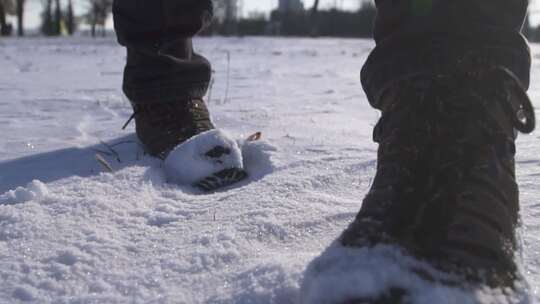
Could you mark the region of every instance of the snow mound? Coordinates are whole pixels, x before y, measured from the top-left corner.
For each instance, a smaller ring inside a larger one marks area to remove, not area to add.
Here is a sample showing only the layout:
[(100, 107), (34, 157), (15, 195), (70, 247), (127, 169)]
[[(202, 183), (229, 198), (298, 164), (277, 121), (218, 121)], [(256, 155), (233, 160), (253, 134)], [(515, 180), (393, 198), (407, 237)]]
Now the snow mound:
[[(234, 168), (243, 168), (242, 154), (237, 142), (223, 131), (215, 129), (197, 135), (191, 138), (174, 149), (165, 160), (164, 165), (165, 174), (169, 182), (180, 184), (193, 184), (205, 178), (225, 169)], [(215, 157), (210, 153), (217, 147), (223, 147), (227, 152)]]
[[(302, 304), (333, 303), (340, 303), (356, 299), (365, 299), (377, 296), (393, 288), (399, 288), (409, 291), (408, 297), (411, 303), (422, 304), (438, 303), (442, 304), (465, 303), (475, 304), (484, 303), (498, 303), (503, 304), (524, 303), (526, 295), (506, 290), (492, 289), (485, 287), (475, 287), (471, 290), (439, 284), (436, 282), (452, 282), (458, 279), (454, 276), (440, 272), (425, 263), (403, 254), (399, 248), (392, 246), (376, 246), (372, 248), (349, 248), (341, 246), (335, 241), (323, 254), (311, 262), (305, 273), (300, 292)], [(428, 281), (417, 273), (429, 274), (434, 280)], [(523, 290), (524, 286), (517, 290)]]
[(262, 177), (273, 172), (275, 170), (275, 166), (272, 160), (272, 154), (278, 150), (275, 147), (264, 141), (246, 141), (239, 141), (239, 145), (241, 148), (243, 160), (243, 165), (249, 176), (252, 180), (261, 178)]
[[(249, 178), (226, 190), (203, 195), (190, 187), (167, 184), (162, 160), (145, 155), (132, 123), (124, 133), (119, 129), (133, 112), (121, 89), (125, 52), (112, 37), (97, 40), (78, 37), (51, 39), (33, 37), (0, 41), (0, 112), (3, 135), (0, 140), (0, 195), (6, 204), (0, 204), (0, 303), (81, 303), (297, 304), (301, 292), (306, 292), (304, 302), (336, 298), (340, 290), (368, 289), (355, 282), (403, 282), (411, 276), (419, 299), (423, 287), (431, 285), (401, 271), (398, 252), (390, 249), (355, 250), (345, 253), (339, 248), (326, 253), (305, 272), (306, 265), (326, 248), (356, 215), (375, 173), (377, 145), (371, 141), (372, 129), (381, 114), (369, 106), (358, 82), (358, 69), (374, 46), (373, 41), (354, 39), (297, 39), (293, 44), (289, 38), (197, 38), (197, 49), (212, 61), (215, 80), (211, 96), (206, 97), (214, 122), (238, 139), (259, 130), (267, 141), (238, 142)], [(539, 132), (519, 138), (517, 161), (523, 221), (523, 272), (531, 282), (528, 304), (540, 303), (540, 156)], [(459, 291), (436, 288), (424, 290), (424, 297), (416, 303), (469, 303)], [(35, 178), (47, 186), (49, 195), (18, 205), (11, 191), (20, 186), (27, 195)], [(531, 97), (540, 109), (540, 64), (534, 64), (531, 82)], [(104, 173), (95, 157), (98, 152), (114, 168), (114, 173)], [(540, 45), (532, 44), (533, 56), (540, 59)], [(341, 269), (353, 269), (349, 279)], [(372, 266), (361, 271), (362, 263)], [(359, 254), (352, 261), (346, 257)]]
[(25, 187), (18, 187), (14, 190), (7, 191), (7, 192), (0, 196), (0, 205), (4, 204), (16, 204), (23, 203), (40, 198), (47, 195), (49, 191), (46, 185), (42, 182), (38, 180), (34, 180)]

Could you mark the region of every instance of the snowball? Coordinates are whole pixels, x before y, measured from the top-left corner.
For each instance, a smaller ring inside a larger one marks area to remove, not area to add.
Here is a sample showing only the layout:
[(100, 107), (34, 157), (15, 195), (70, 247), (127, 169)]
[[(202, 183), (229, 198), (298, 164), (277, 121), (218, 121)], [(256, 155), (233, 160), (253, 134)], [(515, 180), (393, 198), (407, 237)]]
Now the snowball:
[(49, 190), (45, 184), (38, 180), (34, 180), (25, 187), (18, 187), (14, 190), (8, 191), (2, 195), (0, 195), (0, 204), (13, 204), (22, 203), (37, 199), (42, 197), (48, 194)]
[(271, 173), (275, 170), (275, 166), (272, 160), (273, 153), (277, 151), (275, 147), (271, 145), (267, 142), (261, 140), (259, 141), (243, 141), (239, 142), (242, 151), (243, 163), (245, 170), (249, 173), (250, 178), (254, 179), (258, 179), (266, 175)]
[[(236, 141), (230, 138), (227, 134), (220, 130), (212, 130), (196, 135), (178, 146), (169, 154), (164, 163), (164, 169), (168, 181), (180, 184), (193, 184), (201, 180), (225, 169), (236, 168), (243, 168), (243, 163), (241, 151)], [(230, 153), (225, 153), (219, 157), (211, 157), (206, 154), (217, 147), (223, 147)]]

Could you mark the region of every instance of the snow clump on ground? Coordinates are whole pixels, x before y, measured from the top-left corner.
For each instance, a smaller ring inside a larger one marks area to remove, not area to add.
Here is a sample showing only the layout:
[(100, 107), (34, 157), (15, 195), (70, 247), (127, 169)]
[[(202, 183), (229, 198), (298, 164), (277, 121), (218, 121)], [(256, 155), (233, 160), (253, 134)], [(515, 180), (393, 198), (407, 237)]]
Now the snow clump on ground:
[(0, 205), (5, 204), (13, 204), (24, 203), (33, 200), (38, 199), (48, 194), (49, 190), (45, 184), (38, 180), (34, 180), (25, 187), (18, 187), (14, 190), (10, 190), (0, 196)]

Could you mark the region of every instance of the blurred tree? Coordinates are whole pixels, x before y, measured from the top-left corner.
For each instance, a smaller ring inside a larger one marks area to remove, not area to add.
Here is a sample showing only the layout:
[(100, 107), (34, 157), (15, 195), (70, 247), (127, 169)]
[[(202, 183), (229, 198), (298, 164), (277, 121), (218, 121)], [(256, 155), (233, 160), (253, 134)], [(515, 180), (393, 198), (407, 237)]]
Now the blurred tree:
[(311, 9), (310, 17), (311, 29), (311, 36), (317, 36), (318, 34), (318, 29), (317, 22), (318, 24), (317, 16), (319, 4), (319, 0), (315, 0), (312, 8)]
[(6, 10), (2, 1), (0, 1), (0, 32), (3, 37), (8, 34), (4, 32), (7, 31), (6, 12)]
[(246, 19), (240, 19), (238, 22), (238, 35), (243, 36), (252, 36), (263, 35), (267, 33), (268, 29), (268, 21), (266, 20), (264, 15), (253, 15)]
[(238, 11), (239, 7), (238, 0), (213, 0), (214, 7), (214, 11), (215, 19), (218, 24), (217, 28), (219, 33), (223, 35), (227, 35), (236, 34), (238, 30), (237, 26), (238, 24)]
[(43, 6), (43, 11), (41, 15), (42, 21), (41, 26), (41, 30), (42, 34), (46, 36), (50, 36), (54, 35), (54, 29), (52, 11), (52, 0), (45, 0)]
[(375, 20), (377, 14), (377, 10), (373, 1), (366, 1), (364, 0), (361, 4), (360, 8), (358, 12), (357, 24), (358, 30), (358, 36), (366, 38), (368, 37), (372, 37)]
[(68, 0), (68, 4), (65, 18), (66, 20), (66, 25), (67, 31), (69, 35), (73, 35), (76, 29), (76, 23), (73, 8), (72, 0)]
[(98, 27), (100, 28), (102, 36), (105, 36), (106, 32), (105, 31), (105, 25), (108, 18), (112, 10), (113, 0), (89, 0), (90, 2), (89, 12), (87, 14), (87, 20), (91, 27), (91, 33), (92, 37), (95, 37), (97, 33)]
[(318, 3), (314, 3), (314, 5), (309, 12), (283, 12), (275, 9), (271, 14), (271, 24), (276, 24), (279, 28), (279, 34), (284, 35), (303, 36), (307, 35), (316, 36), (347, 37), (372, 37), (372, 30), (376, 14), (376, 9), (372, 1), (363, 1), (359, 10), (355, 12), (343, 10), (339, 10), (335, 8), (328, 10), (318, 10)]
[(315, 0), (312, 8), (312, 14), (313, 14), (317, 13), (319, 5), (319, 0)]
[(60, 3), (60, 0), (55, 0), (55, 6), (53, 22), (53, 34), (56, 36), (61, 35), (62, 23), (62, 15)]
[(17, 25), (17, 32), (18, 36), (24, 36), (24, 8), (26, 1), (27, 0), (16, 0), (16, 5)]
[(523, 36), (524, 34), (530, 42), (540, 42), (540, 26), (535, 26), (531, 25), (530, 18), (531, 20), (531, 16), (530, 13), (525, 22), (522, 29)]

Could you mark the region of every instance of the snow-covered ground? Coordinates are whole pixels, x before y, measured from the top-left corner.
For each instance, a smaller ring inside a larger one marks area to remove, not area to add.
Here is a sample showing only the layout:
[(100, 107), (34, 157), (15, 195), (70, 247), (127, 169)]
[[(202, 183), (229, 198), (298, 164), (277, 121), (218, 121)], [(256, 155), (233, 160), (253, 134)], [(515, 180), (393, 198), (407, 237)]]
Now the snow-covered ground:
[[(0, 40), (0, 274), (0, 303), (26, 302), (53, 303), (297, 303), (300, 284), (306, 265), (331, 243), (353, 218), (372, 179), (376, 158), (376, 145), (371, 142), (371, 132), (379, 114), (369, 107), (359, 83), (359, 69), (373, 45), (365, 40), (218, 38), (197, 40), (197, 49), (213, 62), (215, 82), (208, 98), (214, 122), (236, 138), (244, 138), (256, 131), (262, 131), (264, 141), (251, 148), (250, 155), (252, 181), (240, 187), (205, 195), (192, 188), (167, 183), (159, 161), (144, 156), (135, 142), (133, 124), (125, 132), (120, 129), (132, 112), (120, 89), (125, 53), (113, 40), (76, 39), (56, 39)], [(518, 172), (521, 183), (525, 272), (531, 286), (532, 303), (540, 300), (540, 196), (537, 184), (540, 175), (539, 134), (520, 137), (518, 145)], [(540, 64), (534, 63), (531, 97), (540, 106)], [(114, 173), (106, 173), (95, 157), (98, 152), (114, 168)], [(533, 45), (535, 57), (540, 56), (540, 49)]]

